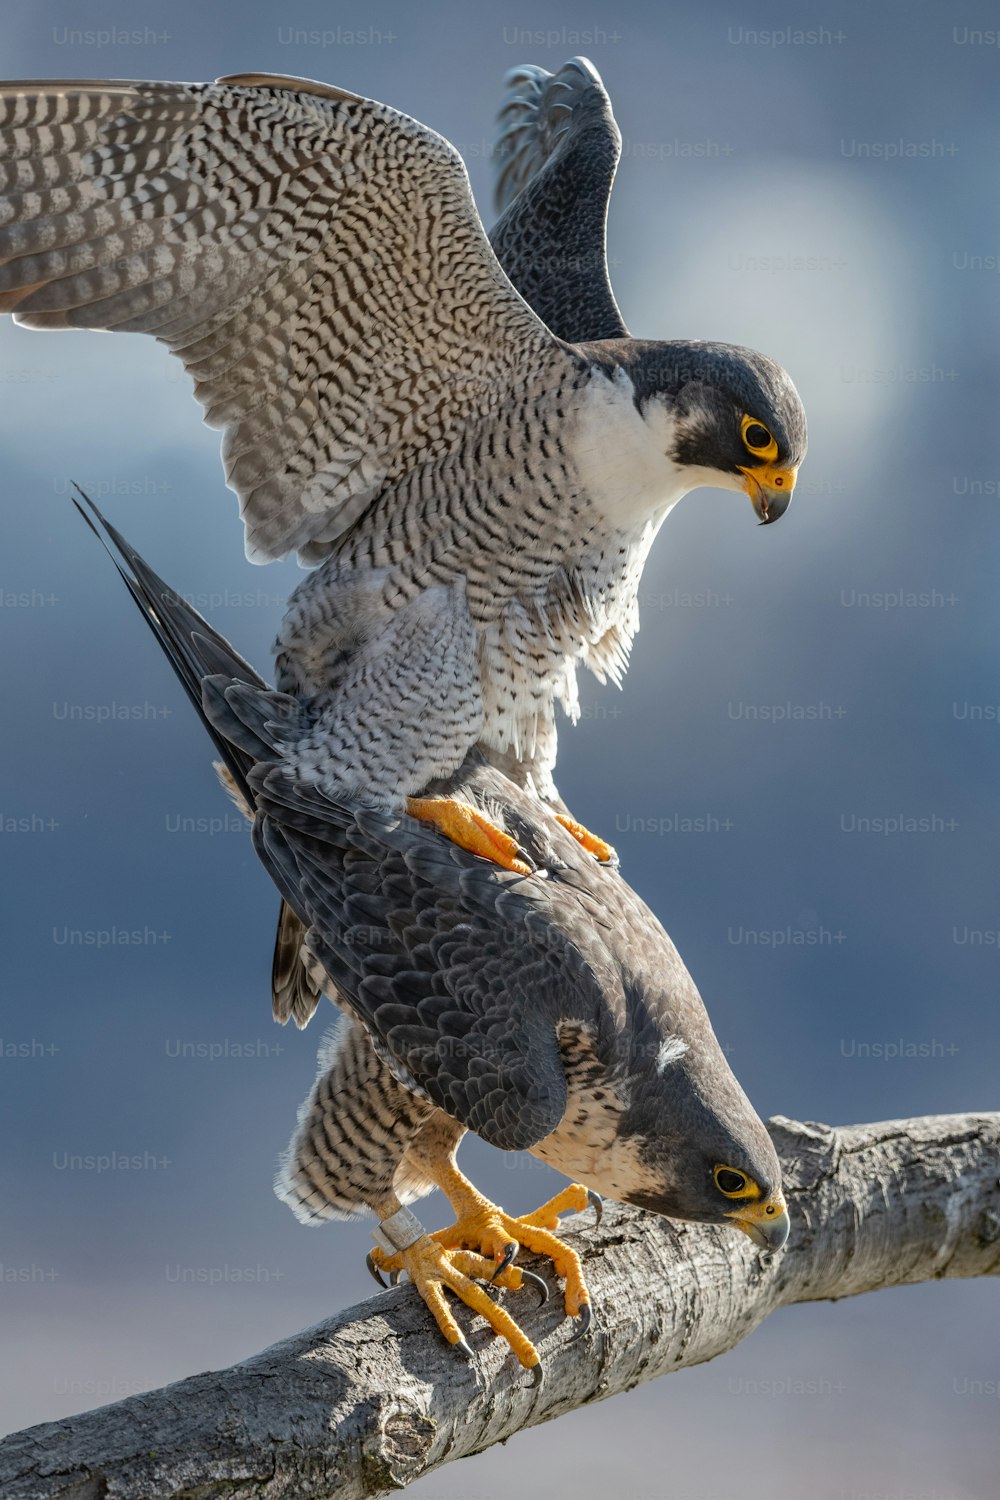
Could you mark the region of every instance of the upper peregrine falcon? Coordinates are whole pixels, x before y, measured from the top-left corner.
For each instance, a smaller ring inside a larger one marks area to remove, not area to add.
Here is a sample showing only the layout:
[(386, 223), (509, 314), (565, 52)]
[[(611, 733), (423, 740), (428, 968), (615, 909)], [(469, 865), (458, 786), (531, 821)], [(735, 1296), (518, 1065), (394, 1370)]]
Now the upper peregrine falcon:
[[(323, 84), (253, 73), (209, 83), (15, 83), (0, 87), (0, 306), (28, 328), (82, 327), (151, 332), (186, 364), (209, 423), (222, 429), (227, 483), (239, 494), (249, 556), (264, 561), (294, 552), (317, 567), (294, 592), (277, 645), (277, 689), (270, 708), (301, 775), (357, 801), (392, 807), (457, 767), (476, 743), (519, 782), (560, 807), (553, 782), (556, 701), (575, 717), (577, 666), (617, 681), (638, 623), (637, 588), (648, 550), (667, 512), (691, 488), (708, 483), (747, 492), (762, 522), (784, 513), (806, 445), (805, 415), (788, 374), (765, 355), (722, 344), (628, 338), (606, 279), (603, 218), (620, 142), (600, 79), (578, 59), (554, 79), (534, 68), (513, 76), (500, 200), (508, 205), (494, 236), (510, 280), (483, 231), (460, 155), (435, 132), (390, 107)], [(470, 848), (523, 870), (516, 848), (467, 808), (426, 798), (410, 807)]]

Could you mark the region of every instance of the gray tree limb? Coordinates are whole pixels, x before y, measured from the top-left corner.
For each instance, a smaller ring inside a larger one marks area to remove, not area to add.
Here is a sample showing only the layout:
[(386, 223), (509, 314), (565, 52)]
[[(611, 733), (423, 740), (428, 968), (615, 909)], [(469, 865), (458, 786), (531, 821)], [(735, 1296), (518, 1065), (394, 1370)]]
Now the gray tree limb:
[(1000, 1273), (1000, 1113), (921, 1118), (837, 1129), (777, 1119), (769, 1123), (783, 1164), (793, 1232), (785, 1251), (769, 1260), (733, 1231), (674, 1224), (608, 1203), (600, 1229), (585, 1220), (568, 1232), (583, 1257), (596, 1315), (592, 1333), (570, 1346), (558, 1294), (535, 1312), (531, 1293), (508, 1294), (508, 1304), (541, 1350), (546, 1378), (536, 1389), (505, 1347), (479, 1324), (472, 1327), (473, 1365), (445, 1346), (412, 1287), (381, 1294), (226, 1370), (208, 1372), (92, 1412), (25, 1430), (0, 1442), (0, 1491), (6, 1500), (284, 1500), (342, 1499), (385, 1494), (455, 1458), (479, 1452), (529, 1426), (728, 1351), (776, 1308), (942, 1277), (972, 1277)]

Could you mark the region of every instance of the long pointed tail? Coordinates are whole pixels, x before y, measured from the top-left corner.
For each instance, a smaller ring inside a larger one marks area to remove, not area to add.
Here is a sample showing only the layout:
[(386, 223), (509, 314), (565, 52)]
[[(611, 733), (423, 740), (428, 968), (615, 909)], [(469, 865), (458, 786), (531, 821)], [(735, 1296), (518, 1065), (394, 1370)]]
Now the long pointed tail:
[(203, 683), (206, 678), (222, 674), (264, 690), (267, 685), (259, 675), (200, 614), (164, 582), (108, 520), (80, 487), (75, 485), (81, 500), (71, 497), (79, 514), (107, 551), (142, 616), (166, 656), (252, 816), (254, 799), (247, 780), (254, 758), (223, 737), (207, 715), (203, 705)]
[[(220, 678), (241, 682), (266, 692), (266, 682), (193, 607), (164, 582), (100, 511), (96, 504), (76, 485), (80, 499), (71, 497), (78, 512), (108, 553), (145, 622), (159, 644), (214, 745), (226, 774), (223, 778), (252, 819), (256, 801), (248, 778), (256, 760), (252, 753), (231, 740), (219, 729), (219, 703), (212, 717), (206, 710), (206, 694), (214, 703), (220, 696)], [(272, 971), (272, 1000), (275, 1017), (284, 1024), (291, 1016), (299, 1027), (306, 1026), (321, 998), (299, 958), (304, 931), (300, 920), (284, 902), (280, 913)]]

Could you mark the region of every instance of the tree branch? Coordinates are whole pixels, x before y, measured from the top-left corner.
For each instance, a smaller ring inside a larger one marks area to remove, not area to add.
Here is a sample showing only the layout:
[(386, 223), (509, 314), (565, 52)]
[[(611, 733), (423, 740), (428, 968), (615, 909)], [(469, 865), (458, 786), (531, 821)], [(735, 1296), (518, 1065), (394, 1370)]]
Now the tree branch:
[(595, 1331), (569, 1347), (558, 1294), (534, 1313), (529, 1292), (507, 1299), (543, 1355), (544, 1383), (535, 1389), (505, 1346), (480, 1327), (469, 1334), (476, 1358), (470, 1366), (445, 1345), (412, 1287), (385, 1293), (228, 1369), (203, 1374), (80, 1416), (27, 1429), (0, 1442), (0, 1489), (6, 1500), (190, 1500), (335, 1496), (341, 1500), (385, 1494), (455, 1458), (477, 1453), (530, 1425), (728, 1351), (777, 1307), (943, 1277), (970, 1277), (1000, 1273), (1000, 1113), (922, 1118), (838, 1129), (780, 1119), (769, 1122), (783, 1165), (793, 1231), (787, 1249), (768, 1262), (744, 1236), (723, 1230), (679, 1225), (608, 1203), (601, 1228), (570, 1228), (569, 1236), (583, 1257), (595, 1309)]

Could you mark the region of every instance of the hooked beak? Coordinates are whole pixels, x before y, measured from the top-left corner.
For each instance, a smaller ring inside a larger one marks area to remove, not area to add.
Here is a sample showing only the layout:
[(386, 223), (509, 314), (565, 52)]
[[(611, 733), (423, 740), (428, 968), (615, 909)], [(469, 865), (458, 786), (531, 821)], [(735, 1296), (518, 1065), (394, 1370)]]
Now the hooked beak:
[(744, 479), (744, 486), (761, 524), (768, 524), (778, 519), (785, 513), (793, 492), (798, 470), (766, 465), (751, 469), (740, 466)]
[(735, 1225), (750, 1237), (761, 1248), (772, 1251), (780, 1250), (787, 1241), (790, 1225), (784, 1198), (780, 1194), (764, 1203), (752, 1205), (729, 1216)]

